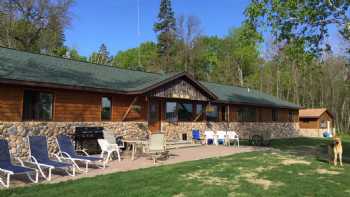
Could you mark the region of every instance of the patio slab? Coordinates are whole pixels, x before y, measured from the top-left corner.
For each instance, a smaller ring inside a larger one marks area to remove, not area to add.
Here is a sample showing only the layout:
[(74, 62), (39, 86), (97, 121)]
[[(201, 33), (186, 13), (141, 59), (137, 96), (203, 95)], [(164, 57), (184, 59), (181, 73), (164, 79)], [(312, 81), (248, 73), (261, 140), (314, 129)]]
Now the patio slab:
[[(153, 162), (150, 158), (141, 156), (136, 158), (135, 160), (131, 160), (130, 155), (126, 152), (122, 154), (122, 161), (120, 162), (114, 160), (108, 163), (108, 167), (104, 169), (98, 168), (90, 168), (87, 174), (80, 172), (74, 177), (69, 176), (62, 173), (57, 174), (53, 174), (51, 182), (41, 180), (40, 183), (56, 183), (71, 180), (75, 180), (86, 177), (93, 177), (99, 175), (109, 174), (114, 172), (129, 171), (139, 169), (172, 164), (179, 163), (187, 161), (199, 160), (209, 158), (226, 156), (234, 154), (255, 151), (261, 151), (269, 149), (267, 148), (260, 147), (242, 146), (239, 148), (231, 146), (232, 147), (208, 145), (204, 145), (202, 146), (185, 148), (173, 149), (169, 150), (170, 154), (170, 158), (164, 161), (160, 161), (156, 164), (153, 164)], [(11, 187), (30, 185), (28, 182), (23, 182), (23, 178), (20, 179), (21, 181), (12, 177), (11, 183)]]

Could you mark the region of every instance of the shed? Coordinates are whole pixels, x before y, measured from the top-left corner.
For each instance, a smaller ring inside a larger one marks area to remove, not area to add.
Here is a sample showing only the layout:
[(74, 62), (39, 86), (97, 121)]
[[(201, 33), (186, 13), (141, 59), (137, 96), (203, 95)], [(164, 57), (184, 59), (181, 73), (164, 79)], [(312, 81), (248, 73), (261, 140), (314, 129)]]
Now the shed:
[(329, 130), (331, 131), (333, 127), (333, 123), (334, 117), (330, 111), (328, 109), (324, 108), (310, 108), (308, 109), (300, 109), (299, 112), (299, 127), (302, 133), (307, 136), (317, 137), (321, 137), (323, 132)]

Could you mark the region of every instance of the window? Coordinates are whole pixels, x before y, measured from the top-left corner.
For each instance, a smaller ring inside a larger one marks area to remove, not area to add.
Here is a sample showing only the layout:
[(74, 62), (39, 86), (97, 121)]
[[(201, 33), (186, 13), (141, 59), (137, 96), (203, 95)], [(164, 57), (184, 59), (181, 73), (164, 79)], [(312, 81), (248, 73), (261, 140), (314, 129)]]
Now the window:
[(294, 112), (293, 111), (289, 111), (288, 114), (288, 118), (290, 122), (294, 122)]
[(229, 115), (228, 106), (223, 105), (222, 107), (221, 105), (221, 120), (224, 121), (228, 121), (229, 117)]
[(255, 122), (256, 120), (256, 110), (255, 108), (247, 107), (242, 107), (238, 109), (238, 120), (241, 122)]
[(44, 92), (34, 91), (24, 91), (23, 113), (23, 120), (52, 120), (53, 108), (53, 94)]
[(111, 113), (112, 115), (112, 109), (111, 111), (112, 106), (111, 99), (108, 97), (102, 97), (102, 105), (101, 116), (101, 120), (105, 120), (110, 121), (112, 116)]
[(191, 103), (177, 102), (166, 102), (166, 110), (165, 117), (166, 115), (166, 120), (170, 122), (183, 121), (192, 121), (193, 119), (193, 106)]
[(181, 121), (192, 121), (193, 119), (192, 112), (193, 112), (192, 108), (192, 104), (190, 103), (177, 103), (178, 105), (178, 120)]
[(202, 121), (203, 119), (203, 104), (196, 104), (196, 112), (195, 119), (193, 120), (198, 121)]
[(278, 121), (278, 110), (274, 109), (272, 111), (272, 121)]
[(177, 106), (176, 102), (166, 102), (166, 120), (172, 122), (176, 122), (177, 120)]
[(323, 121), (320, 121), (320, 128), (325, 129), (323, 128), (327, 128), (327, 124), (325, 120), (321, 120)]
[(218, 121), (219, 119), (218, 106), (216, 105), (209, 105), (211, 106), (207, 106), (207, 111), (206, 115), (207, 117), (207, 121)]

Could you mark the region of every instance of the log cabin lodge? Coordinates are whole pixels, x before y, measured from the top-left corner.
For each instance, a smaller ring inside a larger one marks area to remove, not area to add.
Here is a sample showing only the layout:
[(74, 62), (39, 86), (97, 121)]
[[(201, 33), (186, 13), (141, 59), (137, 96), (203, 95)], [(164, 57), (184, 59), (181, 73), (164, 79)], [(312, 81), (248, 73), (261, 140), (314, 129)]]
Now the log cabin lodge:
[(29, 135), (47, 135), (49, 140), (50, 150), (54, 150), (54, 137), (61, 133), (73, 135), (76, 127), (98, 126), (110, 129), (117, 135), (122, 135), (126, 138), (139, 139), (147, 138), (150, 133), (164, 132), (168, 140), (188, 140), (191, 136), (191, 132), (194, 127), (202, 132), (208, 129), (217, 130), (229, 129), (238, 132), (241, 138), (247, 138), (252, 132), (263, 131), (269, 131), (273, 138), (293, 137), (298, 135), (298, 114), (299, 106), (252, 89), (199, 81), (186, 73), (160, 74), (122, 69), (114, 67), (70, 60), (63, 58), (31, 53), (7, 48), (0, 48), (0, 136), (9, 140), (12, 154), (23, 156), (27, 152), (25, 137)]

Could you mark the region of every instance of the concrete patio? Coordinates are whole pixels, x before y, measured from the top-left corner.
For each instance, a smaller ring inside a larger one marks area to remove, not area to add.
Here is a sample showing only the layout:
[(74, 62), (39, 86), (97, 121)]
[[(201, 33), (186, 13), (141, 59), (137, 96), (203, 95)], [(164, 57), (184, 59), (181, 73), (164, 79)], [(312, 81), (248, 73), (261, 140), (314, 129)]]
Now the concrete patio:
[[(131, 160), (131, 155), (128, 151), (123, 153), (121, 162), (114, 160), (108, 163), (108, 167), (104, 169), (98, 168), (89, 168), (89, 171), (86, 175), (84, 172), (80, 172), (74, 177), (66, 175), (63, 171), (55, 172), (53, 173), (52, 180), (49, 182), (42, 179), (40, 181), (41, 184), (63, 182), (61, 181), (76, 180), (85, 177), (90, 177), (124, 171), (128, 171), (145, 168), (157, 166), (173, 164), (188, 161), (199, 160), (209, 158), (226, 156), (234, 154), (255, 151), (260, 151), (267, 150), (267, 148), (246, 146), (242, 146), (238, 148), (233, 146), (229, 147), (224, 146), (204, 145), (202, 146), (174, 149), (169, 150), (170, 156), (167, 160), (161, 161), (154, 165), (153, 162), (150, 158), (141, 155), (135, 157), (135, 160)], [(21, 177), (15, 176), (11, 178), (11, 187), (23, 186), (27, 185), (31, 185), (27, 180), (25, 176)]]

